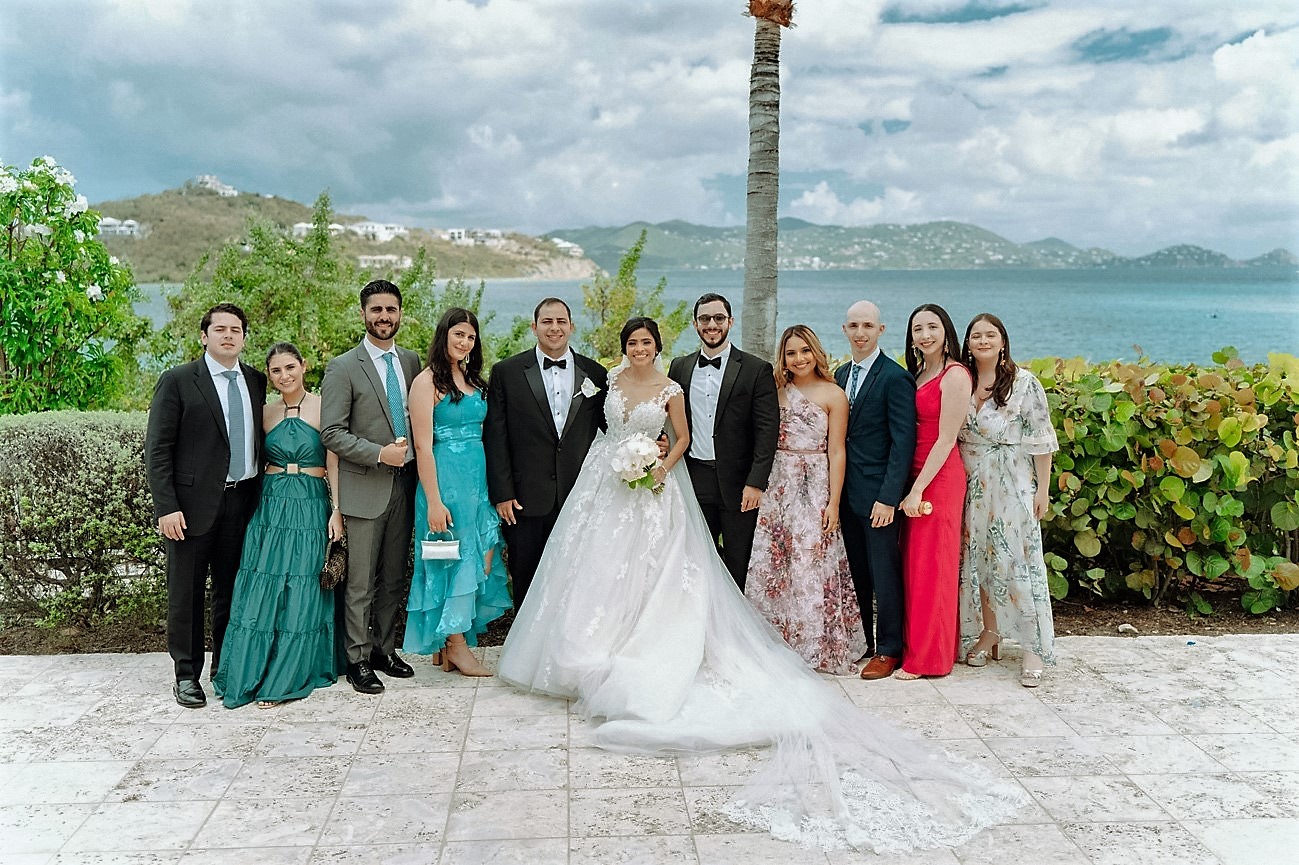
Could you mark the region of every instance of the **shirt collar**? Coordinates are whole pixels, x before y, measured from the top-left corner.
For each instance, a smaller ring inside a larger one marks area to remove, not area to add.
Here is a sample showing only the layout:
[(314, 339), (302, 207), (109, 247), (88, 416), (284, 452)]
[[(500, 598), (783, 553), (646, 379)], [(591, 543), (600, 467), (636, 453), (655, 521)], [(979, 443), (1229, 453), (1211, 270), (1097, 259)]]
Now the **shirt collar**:
[(881, 348), (877, 345), (873, 352), (860, 361), (854, 363), (861, 368), (863, 373), (868, 372), (875, 361), (881, 353)]
[(700, 356), (706, 359), (711, 360), (718, 357), (723, 358), (723, 363), (730, 359), (729, 358), (733, 345), (728, 342), (723, 349), (714, 355), (710, 356), (702, 346), (700, 352)]
[(242, 374), (240, 365), (237, 360), (232, 370), (228, 369), (221, 365), (218, 361), (205, 351), (203, 356), (210, 374), (214, 378), (221, 376), (225, 373), (233, 370), (238, 373), (241, 378)]
[(373, 360), (378, 361), (386, 354), (389, 353), (396, 355), (396, 348), (395, 343), (388, 349), (383, 349), (379, 347), (372, 342), (367, 334), (362, 343)]
[[(561, 358), (553, 359), (567, 361), (566, 368), (575, 369), (575, 362), (573, 357), (573, 353), (570, 346)], [(535, 346), (535, 353), (538, 365), (544, 365), (544, 361), (551, 358), (541, 350), (539, 346)]]

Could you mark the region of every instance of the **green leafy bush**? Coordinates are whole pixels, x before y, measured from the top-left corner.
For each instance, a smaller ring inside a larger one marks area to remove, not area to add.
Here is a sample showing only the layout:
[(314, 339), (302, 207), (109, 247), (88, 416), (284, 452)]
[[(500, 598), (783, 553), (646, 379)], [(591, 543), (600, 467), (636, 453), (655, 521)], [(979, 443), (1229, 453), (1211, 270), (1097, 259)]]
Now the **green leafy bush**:
[(52, 412), (0, 417), (0, 623), (34, 620), (46, 625), (89, 624), (128, 612), (145, 614), (151, 622), (165, 617), (165, 559), (163, 543), (152, 518), (152, 502), (142, 461), (146, 416), (142, 413), (96, 412)]
[(1062, 598), (1070, 582), (1107, 598), (1132, 590), (1156, 602), (1179, 599), (1198, 612), (1210, 611), (1200, 592), (1207, 584), (1232, 579), (1243, 581), (1243, 607), (1257, 614), (1285, 605), (1299, 584), (1299, 428), (1299, 358), (1273, 353), (1266, 364), (1245, 366), (1230, 347), (1214, 355), (1214, 368), (1115, 362), (1093, 366), (1082, 360), (1042, 359), (1028, 364), (1045, 386), (1062, 447), (1054, 462), (1053, 507), (1043, 530), (1053, 594)]

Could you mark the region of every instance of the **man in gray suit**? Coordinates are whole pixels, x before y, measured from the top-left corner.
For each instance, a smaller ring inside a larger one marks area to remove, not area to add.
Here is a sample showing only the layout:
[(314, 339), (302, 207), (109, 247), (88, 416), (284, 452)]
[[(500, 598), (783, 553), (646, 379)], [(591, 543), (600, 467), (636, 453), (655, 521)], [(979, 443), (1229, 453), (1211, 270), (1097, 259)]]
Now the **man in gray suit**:
[(417, 354), (393, 343), (401, 321), (401, 289), (384, 279), (369, 282), (359, 294), (366, 335), (358, 346), (329, 362), (322, 385), (321, 436), (324, 445), (339, 456), (339, 489), (333, 492), (333, 505), (345, 518), (349, 550), (348, 573), (343, 588), (343, 619), (347, 656), (347, 679), (358, 692), (374, 694), (385, 690), (375, 670), (400, 678), (413, 676), (413, 670), (395, 652), (395, 625), (408, 589), (406, 566), (412, 541), (414, 495), (417, 478), (408, 442), (409, 424), (407, 393), (422, 364)]

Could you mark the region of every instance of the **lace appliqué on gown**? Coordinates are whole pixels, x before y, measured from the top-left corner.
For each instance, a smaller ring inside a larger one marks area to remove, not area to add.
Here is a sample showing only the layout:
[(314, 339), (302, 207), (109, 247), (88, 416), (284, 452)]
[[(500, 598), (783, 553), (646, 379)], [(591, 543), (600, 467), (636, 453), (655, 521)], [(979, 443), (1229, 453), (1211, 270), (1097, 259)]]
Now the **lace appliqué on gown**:
[(673, 467), (660, 494), (627, 488), (609, 464), (619, 442), (633, 433), (657, 437), (666, 421), (665, 403), (681, 389), (670, 383), (652, 400), (628, 406), (613, 374), (605, 406), (608, 433), (597, 437), (560, 513), (531, 588), (506, 640), (498, 670), (501, 678), (523, 688), (577, 700), (577, 708), (593, 722), (596, 744), (610, 750), (634, 753), (690, 753), (768, 745), (766, 760), (723, 810), (729, 818), (799, 844), (826, 849), (852, 847), (888, 853), (960, 843), (985, 826), (1006, 820), (1028, 800), (1021, 788), (951, 759), (939, 750), (864, 713), (810, 669), (743, 597), (718, 557), (683, 465)]

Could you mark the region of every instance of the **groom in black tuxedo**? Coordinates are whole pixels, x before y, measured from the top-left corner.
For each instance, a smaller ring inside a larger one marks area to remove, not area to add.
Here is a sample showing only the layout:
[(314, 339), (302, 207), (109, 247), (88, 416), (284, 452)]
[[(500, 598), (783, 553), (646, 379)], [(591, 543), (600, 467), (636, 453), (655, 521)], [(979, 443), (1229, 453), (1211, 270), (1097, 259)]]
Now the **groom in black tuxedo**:
[[(872, 656), (861, 672), (862, 679), (888, 678), (901, 661), (903, 642), (903, 586), (896, 509), (909, 478), (916, 441), (915, 385), (909, 373), (881, 351), (877, 342), (884, 329), (877, 306), (863, 300), (849, 308), (843, 330), (849, 341), (853, 360), (836, 370), (836, 382), (846, 391), (850, 406), (846, 445), (846, 472), (841, 507), (841, 524), (850, 567)], [(877, 615), (872, 628), (872, 594)]]
[(604, 426), (604, 405), (608, 373), (599, 362), (571, 351), (569, 344), (574, 329), (568, 305), (554, 297), (544, 299), (536, 306), (531, 327), (538, 345), (493, 365), (487, 396), (488, 408), (483, 432), (489, 496), (503, 523), (515, 610), (520, 609), (562, 505), (575, 482), (596, 432)]
[(773, 465), (779, 430), (779, 405), (771, 363), (733, 347), (728, 340), (733, 319), (729, 302), (721, 295), (709, 293), (699, 298), (694, 305), (694, 326), (702, 342), (701, 349), (673, 360), (668, 375), (683, 388), (691, 441), (686, 460), (695, 494), (718, 550), (737, 585), (744, 590), (760, 501)]
[(258, 501), (261, 471), (262, 415), (266, 390), (266, 376), (239, 360), (248, 330), (248, 318), (238, 306), (224, 302), (208, 310), (200, 322), (200, 339), (205, 350), (201, 359), (166, 370), (156, 384), (147, 421), (145, 461), (159, 531), (166, 538), (168, 602), (167, 637), (175, 675), (173, 693), (179, 705), (194, 709), (206, 705), (206, 695), (199, 681), (204, 666), (205, 638), (204, 610), (209, 572), (212, 585), (212, 671), (218, 668), (246, 527)]

